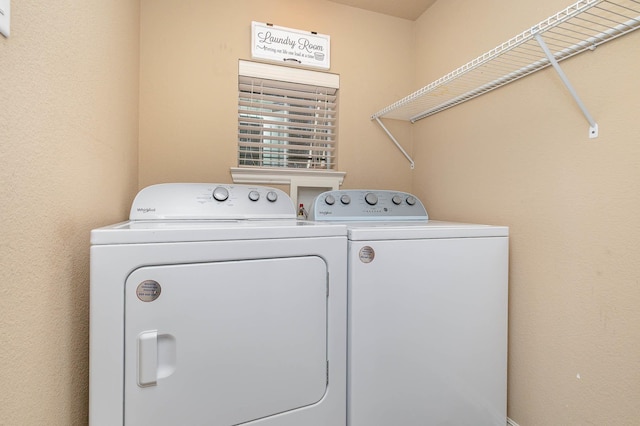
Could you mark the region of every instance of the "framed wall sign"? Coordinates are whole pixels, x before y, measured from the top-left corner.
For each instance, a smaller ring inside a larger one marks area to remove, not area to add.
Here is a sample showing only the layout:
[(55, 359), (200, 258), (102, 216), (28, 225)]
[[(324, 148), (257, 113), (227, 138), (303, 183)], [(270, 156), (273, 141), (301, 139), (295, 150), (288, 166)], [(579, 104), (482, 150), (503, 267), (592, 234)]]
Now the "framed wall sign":
[(252, 58), (280, 62), (288, 62), (311, 67), (330, 69), (330, 36), (319, 34), (314, 32), (291, 29), (253, 21), (252, 26)]

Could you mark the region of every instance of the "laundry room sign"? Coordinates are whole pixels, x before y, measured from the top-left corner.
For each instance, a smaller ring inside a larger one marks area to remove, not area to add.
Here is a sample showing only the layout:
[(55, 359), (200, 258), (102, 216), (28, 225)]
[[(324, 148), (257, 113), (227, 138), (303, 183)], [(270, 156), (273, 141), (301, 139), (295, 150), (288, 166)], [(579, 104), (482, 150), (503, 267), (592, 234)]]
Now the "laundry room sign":
[(318, 33), (276, 26), (268, 23), (263, 23), (252, 21), (252, 58), (258, 59), (297, 64), (312, 67), (326, 69), (330, 69), (330, 36)]

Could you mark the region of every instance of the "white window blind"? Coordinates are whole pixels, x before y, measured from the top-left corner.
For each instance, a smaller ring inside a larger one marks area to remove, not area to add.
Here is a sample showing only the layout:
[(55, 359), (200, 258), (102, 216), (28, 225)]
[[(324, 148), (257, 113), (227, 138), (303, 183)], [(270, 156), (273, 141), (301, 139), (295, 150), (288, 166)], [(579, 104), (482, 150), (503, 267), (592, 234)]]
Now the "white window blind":
[[(324, 73), (256, 63), (245, 63), (244, 69), (242, 61), (239, 75), (238, 128), (238, 166), (243, 167), (267, 167), (321, 169), (333, 170), (336, 162), (337, 106), (336, 74), (329, 74), (328, 83)], [(281, 74), (278, 69), (284, 69)]]

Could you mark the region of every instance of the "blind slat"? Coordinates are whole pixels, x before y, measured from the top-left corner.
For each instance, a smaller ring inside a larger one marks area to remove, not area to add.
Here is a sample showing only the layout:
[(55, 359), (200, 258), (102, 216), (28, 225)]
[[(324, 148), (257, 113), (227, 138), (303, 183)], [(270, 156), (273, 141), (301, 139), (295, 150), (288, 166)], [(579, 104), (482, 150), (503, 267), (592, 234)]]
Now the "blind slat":
[(247, 85), (251, 87), (260, 87), (267, 88), (264, 90), (288, 90), (301, 93), (311, 93), (320, 92), (335, 95), (337, 92), (337, 87), (330, 87), (316, 84), (296, 83), (282, 79), (272, 79), (244, 76), (240, 75), (238, 81), (239, 85)]
[(246, 84), (239, 84), (239, 91), (247, 96), (251, 96), (252, 93), (255, 96), (260, 94), (305, 99), (309, 99), (327, 101), (333, 102), (337, 99), (337, 95), (324, 91), (317, 91), (303, 92), (296, 90), (290, 90), (282, 88), (273, 88), (256, 85)]
[(298, 113), (302, 115), (325, 115), (335, 110), (335, 105), (327, 105), (323, 104), (319, 105), (314, 104), (310, 105), (301, 105), (289, 103), (283, 101), (277, 102), (261, 102), (255, 99), (246, 99), (240, 98), (239, 105), (247, 108), (247, 111), (263, 111), (267, 112), (274, 111), (286, 111)]
[(284, 143), (289, 142), (294, 142), (299, 145), (312, 144), (316, 144), (320, 143), (333, 145), (333, 141), (330, 134), (314, 133), (304, 133), (291, 131), (289, 132), (276, 132), (265, 134), (252, 132), (254, 133), (240, 132), (238, 135), (239, 141), (249, 140), (262, 142), (263, 141), (279, 141)]
[(275, 126), (283, 129), (287, 128), (329, 130), (333, 131), (338, 127), (335, 125), (336, 119), (314, 118), (314, 123), (288, 123), (281, 120), (273, 120), (269, 117), (260, 118), (258, 117), (250, 117), (243, 115), (238, 118), (239, 126), (248, 129), (259, 129), (259, 126)]
[(269, 164), (267, 162), (259, 160), (243, 159), (239, 160), (240, 165), (245, 166), (268, 167), (302, 168), (321, 169), (327, 169), (326, 164), (328, 162), (316, 161), (301, 161), (286, 159), (270, 159)]
[(322, 153), (326, 152), (331, 153), (335, 151), (335, 147), (331, 146), (306, 146), (286, 144), (274, 144), (255, 142), (247, 141), (239, 142), (239, 146), (243, 147), (254, 148), (267, 148), (272, 152), (291, 150), (302, 151), (310, 151), (315, 152)]
[(319, 139), (334, 139), (336, 126), (327, 126), (322, 124), (314, 125), (304, 125), (306, 124), (289, 126), (283, 125), (263, 125), (259, 123), (244, 122), (240, 121), (238, 125), (239, 133), (256, 135), (255, 134), (271, 135), (282, 134), (305, 135)]
[(317, 116), (306, 116), (298, 114), (278, 113), (267, 112), (269, 113), (261, 113), (258, 111), (249, 111), (244, 110), (239, 111), (238, 122), (250, 122), (267, 124), (276, 124), (282, 126), (297, 126), (301, 127), (330, 126), (334, 126), (337, 122), (337, 117)]
[(287, 137), (275, 135), (249, 134), (243, 133), (238, 134), (239, 140), (239, 144), (243, 142), (251, 141), (255, 141), (259, 143), (270, 143), (265, 141), (279, 141), (285, 143), (289, 142), (299, 144), (296, 146), (303, 146), (307, 145), (311, 146), (318, 143), (329, 144), (335, 147), (335, 141), (328, 139), (316, 139), (293, 137), (291, 136)]

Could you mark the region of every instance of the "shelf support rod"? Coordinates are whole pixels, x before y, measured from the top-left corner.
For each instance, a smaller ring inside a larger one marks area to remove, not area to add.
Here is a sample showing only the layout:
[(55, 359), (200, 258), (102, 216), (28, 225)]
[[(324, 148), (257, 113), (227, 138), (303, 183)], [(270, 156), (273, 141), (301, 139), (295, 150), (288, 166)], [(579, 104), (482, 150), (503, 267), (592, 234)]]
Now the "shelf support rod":
[(410, 167), (413, 171), (415, 164), (413, 160), (410, 155), (406, 152), (400, 144), (391, 133), (384, 125), (379, 118), (380, 117), (375, 116), (373, 117), (376, 121), (379, 125), (380, 125), (387, 135), (410, 163)]
[(571, 84), (566, 75), (542, 38), (539, 33), (535, 34), (535, 38), (561, 79), (587, 120), (590, 126), (589, 133), (589, 138), (594, 138), (598, 137), (598, 125), (590, 114), (586, 107)]

